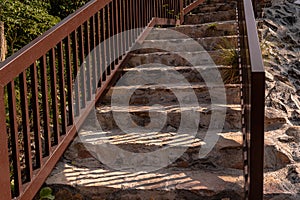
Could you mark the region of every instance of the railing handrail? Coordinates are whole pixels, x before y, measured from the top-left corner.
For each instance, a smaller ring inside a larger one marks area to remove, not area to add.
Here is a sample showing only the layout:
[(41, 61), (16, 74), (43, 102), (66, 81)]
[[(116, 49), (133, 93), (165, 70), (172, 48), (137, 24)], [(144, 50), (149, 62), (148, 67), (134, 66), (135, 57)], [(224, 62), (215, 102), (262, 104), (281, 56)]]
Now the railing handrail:
[(260, 45), (259, 39), (258, 36), (256, 23), (254, 11), (253, 9), (248, 9), (253, 7), (251, 0), (244, 0), (244, 11), (246, 18), (245, 16), (247, 34), (248, 40), (250, 60), (251, 62), (251, 71), (254, 72), (265, 72)]
[(242, 0), (237, 2), (239, 7), (238, 11), (241, 55), (242, 85), (241, 95), (242, 101), (242, 122), (244, 138), (244, 153), (245, 199), (254, 200), (263, 200), (263, 178), (264, 156), (264, 113), (265, 91), (265, 73), (260, 46), (256, 24), (255, 15), (253, 11), (255, 8), (250, 0)]
[(92, 0), (64, 19), (56, 25), (34, 40), (14, 54), (6, 59), (4, 62), (0, 63), (0, 86), (4, 86), (10, 82), (22, 72), (24, 71), (24, 65), (29, 67), (33, 60), (37, 60), (43, 55), (66, 37), (71, 33), (78, 28), (78, 24), (82, 24), (86, 21), (98, 11), (103, 8), (113, 0)]

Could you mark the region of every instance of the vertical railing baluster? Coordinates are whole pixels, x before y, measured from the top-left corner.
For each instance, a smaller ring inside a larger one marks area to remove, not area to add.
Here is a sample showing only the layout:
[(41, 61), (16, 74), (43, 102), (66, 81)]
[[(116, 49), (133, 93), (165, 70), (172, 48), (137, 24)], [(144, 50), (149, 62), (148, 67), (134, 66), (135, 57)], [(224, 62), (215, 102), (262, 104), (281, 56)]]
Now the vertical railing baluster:
[(106, 55), (106, 75), (109, 76), (110, 76), (111, 72), (111, 42), (110, 33), (111, 29), (110, 24), (110, 4), (108, 4), (105, 8), (105, 31)]
[(123, 0), (117, 0), (118, 4), (117, 2), (118, 18), (118, 33), (119, 31), (118, 40), (118, 55), (119, 59), (122, 59), (123, 45), (124, 47), (123, 42), (124, 42), (123, 37), (124, 32), (123, 31), (123, 18), (122, 3), (121, 1)]
[(126, 38), (127, 38), (126, 33), (126, 20), (125, 5), (124, 0), (120, 0), (120, 6), (122, 17), (122, 33), (123, 31), (122, 38), (122, 52), (126, 52), (126, 41), (127, 43)]
[(152, 1), (148, 1), (148, 23), (149, 23), (153, 15), (152, 16), (152, 11), (153, 7), (152, 6), (153, 0)]
[(130, 34), (129, 39), (129, 50), (132, 45), (133, 41), (132, 26), (132, 18), (133, 20), (132, 12), (131, 8), (132, 0), (128, 0), (127, 2), (128, 14), (129, 19), (128, 17), (129, 22), (128, 20), (128, 24), (129, 36)]
[(105, 8), (104, 8), (100, 11), (101, 15), (100, 13), (102, 19), (100, 19), (101, 37), (101, 41), (103, 45), (101, 45), (101, 54), (100, 54), (102, 59), (101, 72), (102, 82), (106, 81), (106, 77), (107, 69), (106, 71), (107, 63), (107, 59), (106, 52), (107, 54), (106, 43), (106, 33), (105, 28), (106, 30), (105, 15)]
[(141, 5), (140, 0), (136, 0), (137, 2), (137, 8), (136, 6), (137, 11), (135, 16), (137, 21), (137, 26), (138, 30), (137, 31), (137, 35), (141, 34), (140, 33), (140, 28), (142, 28), (141, 23), (141, 19), (139, 14), (141, 11), (140, 6), (141, 8)]
[(25, 171), (26, 177), (26, 181), (30, 181), (31, 180), (33, 175), (32, 158), (31, 146), (30, 129), (29, 113), (28, 98), (27, 93), (28, 95), (27, 86), (26, 73), (24, 72), (19, 75), (20, 85), (20, 98), (21, 102), (22, 122), (23, 132), (24, 144), (25, 164), (26, 166)]
[(80, 87), (79, 85), (80, 91), (80, 108), (82, 109), (86, 107), (86, 70), (87, 64), (85, 61), (85, 55), (84, 34), (83, 25), (82, 25), (78, 27), (79, 37), (79, 51), (80, 53), (79, 58), (80, 62), (79, 77), (78, 76), (79, 80), (78, 80)]
[(136, 40), (136, 36), (137, 37), (135, 32), (136, 30), (136, 25), (135, 10), (135, 0), (132, 0), (131, 3), (131, 7), (132, 13), (131, 11), (132, 15), (131, 16), (132, 20), (132, 24), (131, 28), (132, 28), (133, 41), (132, 43), (134, 44)]
[(90, 46), (90, 41), (91, 43), (90, 36), (90, 32), (89, 25), (90, 27), (89, 21), (86, 21), (84, 24), (84, 48), (85, 56), (84, 60), (85, 64), (85, 73), (84, 75), (86, 87), (85, 88), (86, 97), (86, 101), (90, 101), (91, 99), (92, 92), (91, 85), (91, 63)]
[(90, 56), (91, 62), (90, 60), (91, 68), (90, 66), (91, 74), (90, 72), (91, 82), (91, 93), (94, 94), (95, 94), (97, 87), (98, 74), (96, 64), (96, 58), (97, 60), (96, 53), (96, 43), (95, 39), (96, 35), (95, 24), (95, 15), (93, 15), (90, 19), (89, 24), (90, 22)]
[(137, 29), (135, 28), (137, 28), (137, 24), (136, 21), (137, 23), (136, 12), (137, 12), (136, 7), (136, 2), (138, 1), (134, 0), (133, 0), (132, 5), (132, 12), (133, 24), (133, 28), (134, 42), (136, 41), (137, 35), (137, 31), (136, 33)]
[[(77, 79), (76, 81), (77, 77), (79, 68), (77, 67), (79, 66), (78, 59), (78, 41), (77, 32), (76, 30), (72, 32), (72, 37), (73, 61), (73, 66), (74, 81), (75, 81), (74, 85), (74, 104), (75, 102), (74, 109), (74, 116), (79, 116), (80, 112), (80, 99), (79, 92), (80, 94), (79, 83)], [(72, 96), (73, 94), (69, 94)]]
[(14, 186), (14, 190), (13, 192), (14, 196), (18, 196), (22, 191), (21, 167), (20, 164), (19, 146), (18, 127), (17, 119), (16, 102), (15, 85), (14, 81), (11, 81), (7, 86), (8, 99), (9, 109), (9, 121), (11, 136), (12, 159), (13, 163), (13, 174)]
[(97, 81), (96, 89), (102, 85), (102, 62), (103, 62), (101, 54), (102, 54), (101, 47), (101, 27), (102, 29), (100, 20), (101, 21), (103, 21), (99, 18), (101, 18), (100, 12), (97, 12), (95, 16), (95, 22), (96, 28), (95, 26), (96, 32), (96, 39), (95, 39), (97, 47), (96, 50), (96, 65), (97, 77), (96, 81)]
[(181, 25), (184, 21), (184, 15), (183, 11), (184, 7), (184, 0), (180, 0), (179, 4), (180, 3), (179, 9), (180, 9), (179, 15), (180, 19), (180, 23)]
[(140, 1), (142, 2), (141, 11), (142, 26), (144, 28), (146, 24), (146, 6), (145, 8), (146, 4), (146, 1), (144, 0)]
[(149, 0), (145, 0), (145, 8), (144, 6), (145, 14), (145, 25), (143, 26), (147, 26), (149, 20), (148, 16), (149, 18)]
[(39, 96), (38, 85), (38, 78), (36, 62), (34, 62), (30, 67), (31, 82), (32, 96), (32, 100), (33, 120), (34, 139), (35, 145), (35, 152), (36, 168), (40, 168), (42, 165), (42, 150), (41, 137), (40, 120), (40, 116), (39, 99), (38, 94)]
[(51, 90), (52, 108), (52, 113), (53, 131), (54, 141), (54, 145), (57, 145), (60, 141), (59, 124), (58, 120), (59, 118), (58, 110), (57, 91), (57, 86), (56, 79), (57, 81), (56, 70), (56, 61), (55, 50), (53, 47), (50, 51), (50, 80)]
[[(47, 68), (47, 64), (46, 55), (45, 55), (40, 58), (41, 67), (40, 65), (41, 83), (42, 102), (43, 114), (42, 118), (43, 120), (43, 130), (44, 134), (45, 152), (45, 156), (49, 156), (51, 152), (51, 141), (50, 122), (50, 114), (49, 108), (48, 85)], [(25, 76), (23, 79), (24, 82), (24, 78), (26, 78)], [(26, 89), (25, 91), (28, 89), (24, 88)]]
[(110, 40), (110, 50), (111, 66), (111, 70), (113, 71), (115, 67), (115, 40), (114, 36), (115, 32), (114, 11), (114, 1), (111, 1), (109, 9), (109, 18), (110, 32), (110, 36), (109, 34)]
[(125, 35), (127, 35), (126, 42), (126, 51), (129, 51), (131, 38), (130, 29), (130, 15), (128, 1), (126, 1), (125, 4), (125, 11), (126, 19), (125, 17), (126, 23), (126, 27), (125, 29), (127, 34)]
[(127, 15), (127, 11), (126, 4), (124, 0), (122, 0), (122, 9), (123, 17), (122, 17), (124, 21), (123, 26), (123, 30), (124, 34), (123, 39), (123, 52), (125, 53), (127, 51), (128, 47), (128, 35), (127, 26), (128, 22)]
[(60, 107), (61, 125), (61, 134), (64, 135), (65, 135), (67, 130), (67, 125), (66, 108), (66, 104), (65, 85), (65, 74), (64, 69), (65, 71), (64, 64), (63, 48), (63, 44), (61, 41), (58, 45), (58, 69), (59, 87), (60, 103)]
[(160, 18), (161, 13), (160, 10), (161, 6), (160, 5), (160, 0), (155, 0), (156, 4), (156, 8), (157, 12), (156, 17), (159, 18)]
[(1, 153), (0, 160), (0, 169), (1, 173), (0, 184), (1, 191), (0, 200), (4, 200), (11, 199), (11, 194), (10, 167), (8, 149), (8, 141), (6, 121), (6, 107), (4, 94), (5, 92), (4, 87), (0, 86), (0, 134), (1, 132), (0, 136), (0, 155)]
[(119, 39), (119, 19), (118, 4), (118, 0), (114, 0), (113, 6), (114, 14), (114, 28), (115, 32), (114, 33), (115, 45), (113, 46), (115, 46), (114, 51), (115, 55), (114, 53), (115, 63), (118, 64), (119, 64), (119, 56), (120, 56), (119, 52), (120, 48)]
[(71, 53), (71, 39), (69, 34), (66, 39), (64, 41), (65, 45), (66, 59), (66, 75), (67, 91), (67, 95), (68, 111), (67, 119), (68, 117), (67, 125), (69, 126), (74, 124), (74, 119), (73, 104), (73, 100), (72, 96), (73, 92), (72, 79), (72, 72)]

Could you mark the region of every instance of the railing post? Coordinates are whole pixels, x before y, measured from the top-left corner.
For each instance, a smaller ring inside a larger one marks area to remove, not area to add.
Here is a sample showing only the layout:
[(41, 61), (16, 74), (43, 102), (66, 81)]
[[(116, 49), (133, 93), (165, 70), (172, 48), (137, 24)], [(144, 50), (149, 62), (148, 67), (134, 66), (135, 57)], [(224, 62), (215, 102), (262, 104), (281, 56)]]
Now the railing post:
[(4, 91), (4, 87), (0, 85), (0, 148), (0, 178), (0, 200), (4, 200), (11, 199), (10, 177), (9, 157), (8, 152), (8, 141), (6, 127), (6, 113), (5, 106)]
[(252, 0), (252, 3), (255, 17), (256, 19), (258, 17), (257, 10), (257, 0)]
[(265, 76), (264, 72), (251, 72), (251, 109), (250, 146), (250, 181), (249, 196), (249, 200), (263, 200), (263, 183), (264, 153), (264, 112), (265, 90)]
[(180, 5), (179, 5), (180, 11), (179, 15), (180, 19), (180, 24), (183, 24), (184, 20), (184, 14), (183, 10), (184, 6), (184, 0), (180, 0), (179, 4), (180, 3)]

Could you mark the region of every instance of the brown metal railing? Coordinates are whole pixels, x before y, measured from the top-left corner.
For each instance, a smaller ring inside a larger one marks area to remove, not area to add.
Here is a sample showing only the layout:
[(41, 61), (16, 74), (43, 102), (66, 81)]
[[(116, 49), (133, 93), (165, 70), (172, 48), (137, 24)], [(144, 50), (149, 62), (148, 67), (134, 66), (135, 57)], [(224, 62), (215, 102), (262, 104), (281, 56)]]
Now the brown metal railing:
[[(137, 40), (142, 37), (146, 27), (158, 24), (175, 24), (184, 7), (176, 0), (92, 0), (83, 7), (3, 62), (0, 66), (0, 175), (0, 200), (15, 198), (22, 199), (32, 199), (74, 137), (76, 132), (94, 106), (95, 101), (99, 98), (110, 82), (126, 57), (126, 53)], [(117, 34), (125, 32), (119, 37), (111, 37)], [(80, 78), (76, 82), (76, 77)]]
[(252, 4), (251, 0), (242, 0), (238, 2), (238, 6), (239, 38), (241, 66), (242, 82), (242, 90), (241, 94), (242, 98), (242, 118), (244, 141), (244, 158), (245, 192), (245, 198), (252, 200), (263, 200), (263, 174), (264, 152), (264, 110), (265, 88), (265, 74), (262, 57), (257, 31), (254, 13), (252, 9)]
[[(205, 0), (92, 0), (83, 7), (22, 49), (4, 62), (0, 64), (0, 178), (0, 200), (16, 198), (21, 199), (32, 199), (41, 186), (76, 134), (77, 130), (84, 121), (98, 99), (108, 86), (121, 65), (126, 59), (127, 53), (136, 41), (142, 40), (149, 27), (159, 24), (170, 24), (175, 25), (184, 21), (184, 16)], [(257, 35), (251, 9), (245, 10), (249, 4), (249, 0), (239, 2), (239, 15), (243, 69), (243, 94), (244, 102), (243, 106), (245, 123), (244, 131), (252, 139), (244, 143), (250, 156), (246, 156), (247, 170), (246, 178), (250, 173), (249, 190), (249, 199), (256, 199), (261, 193), (261, 160), (263, 129), (263, 80), (264, 76), (261, 61), (261, 55), (257, 49), (258, 44), (256, 39)], [(120, 37), (111, 37), (119, 33)], [(252, 157), (255, 153), (259, 157)], [(258, 163), (257, 167), (254, 163)]]

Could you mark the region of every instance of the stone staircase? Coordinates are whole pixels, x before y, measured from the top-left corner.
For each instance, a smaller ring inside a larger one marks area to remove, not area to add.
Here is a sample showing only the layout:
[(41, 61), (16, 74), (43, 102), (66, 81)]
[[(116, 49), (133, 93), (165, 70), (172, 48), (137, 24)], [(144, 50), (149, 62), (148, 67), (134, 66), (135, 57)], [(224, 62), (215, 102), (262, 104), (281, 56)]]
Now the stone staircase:
[(46, 182), (53, 189), (57, 199), (147, 199), (151, 200), (166, 199), (199, 199), (212, 200), (222, 199), (239, 200), (243, 198), (244, 189), (242, 147), (241, 118), (239, 74), (237, 62), (237, 46), (236, 1), (210, 0), (197, 8), (191, 13), (185, 17), (185, 24), (174, 27), (157, 27), (152, 30), (144, 41), (135, 45), (129, 59), (120, 72), (122, 76), (108, 91), (96, 106), (96, 110), (89, 118)]

